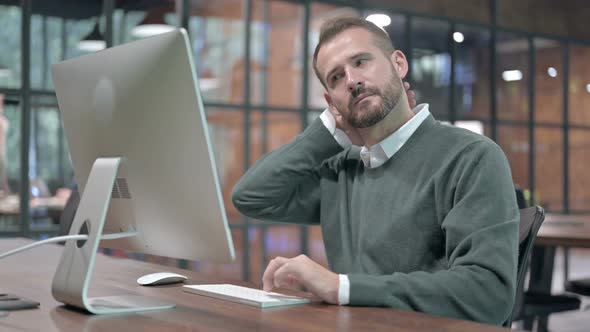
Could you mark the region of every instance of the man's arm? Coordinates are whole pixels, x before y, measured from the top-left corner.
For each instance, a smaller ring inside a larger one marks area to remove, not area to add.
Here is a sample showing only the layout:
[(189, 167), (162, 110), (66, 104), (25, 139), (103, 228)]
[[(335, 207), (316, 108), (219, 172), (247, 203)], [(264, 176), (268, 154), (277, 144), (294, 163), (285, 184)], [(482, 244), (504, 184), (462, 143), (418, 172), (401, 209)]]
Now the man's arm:
[(317, 119), (303, 133), (296, 137), (293, 141), (266, 155), (247, 171), (234, 188), (232, 194), (232, 200), (237, 209), (243, 214), (257, 219), (306, 224), (311, 223), (319, 223), (320, 191), (319, 180), (319, 171), (324, 161), (343, 151), (343, 149), (324, 125), (321, 120)]
[[(362, 145), (362, 140), (356, 130), (346, 123), (335, 108), (331, 106), (317, 120), (292, 142), (265, 156), (254, 165), (240, 180), (233, 190), (232, 195), (232, 200), (237, 209), (243, 214), (254, 218), (296, 223), (319, 223), (320, 190), (319, 185), (319, 169), (322, 162), (340, 152), (351, 144)], [(404, 82), (404, 87), (410, 107), (416, 107), (415, 93), (410, 89), (410, 83)]]

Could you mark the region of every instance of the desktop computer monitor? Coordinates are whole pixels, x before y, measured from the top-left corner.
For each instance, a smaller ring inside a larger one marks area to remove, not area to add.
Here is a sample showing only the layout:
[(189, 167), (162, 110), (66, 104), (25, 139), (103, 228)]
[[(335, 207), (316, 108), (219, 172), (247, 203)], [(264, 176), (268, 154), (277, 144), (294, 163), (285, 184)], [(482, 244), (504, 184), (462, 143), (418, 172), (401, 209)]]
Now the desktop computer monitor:
[[(95, 313), (107, 313), (127, 305), (128, 311), (135, 311), (146, 304), (144, 300), (134, 301), (126, 298), (121, 301), (102, 298), (92, 301), (85, 297), (99, 239), (103, 234), (129, 232), (136, 236), (100, 242), (100, 246), (183, 259), (228, 262), (233, 260), (235, 255), (215, 166), (203, 103), (199, 92), (196, 72), (186, 31), (178, 29), (173, 31), (61, 62), (52, 66), (52, 75), (77, 184), (82, 197), (69, 234), (90, 233), (87, 241), (67, 243), (53, 283), (53, 294), (59, 301), (81, 307)], [(88, 279), (72, 281), (74, 274), (86, 274)]]

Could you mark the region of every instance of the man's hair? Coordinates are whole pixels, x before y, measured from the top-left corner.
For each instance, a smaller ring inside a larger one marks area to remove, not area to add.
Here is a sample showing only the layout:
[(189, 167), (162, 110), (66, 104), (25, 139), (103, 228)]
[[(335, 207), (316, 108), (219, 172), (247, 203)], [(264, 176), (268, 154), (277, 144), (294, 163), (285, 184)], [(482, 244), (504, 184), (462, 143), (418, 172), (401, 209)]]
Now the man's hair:
[(395, 50), (392, 42), (388, 34), (384, 30), (373, 23), (362, 18), (356, 17), (337, 17), (326, 21), (322, 25), (320, 31), (319, 41), (315, 49), (313, 59), (313, 67), (317, 77), (323, 85), (327, 88), (326, 84), (319, 73), (317, 66), (317, 56), (322, 45), (328, 42), (345, 30), (352, 28), (361, 28), (367, 30), (372, 34), (374, 43), (383, 53), (388, 58)]

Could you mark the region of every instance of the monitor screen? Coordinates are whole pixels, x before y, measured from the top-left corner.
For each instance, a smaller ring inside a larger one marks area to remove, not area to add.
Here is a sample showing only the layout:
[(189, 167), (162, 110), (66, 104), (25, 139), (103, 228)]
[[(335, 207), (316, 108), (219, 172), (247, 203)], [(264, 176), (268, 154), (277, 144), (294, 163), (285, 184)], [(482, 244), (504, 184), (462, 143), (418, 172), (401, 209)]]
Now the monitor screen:
[(111, 196), (103, 233), (138, 232), (133, 237), (101, 242), (101, 246), (176, 258), (222, 262), (232, 261), (235, 256), (218, 179), (204, 110), (186, 31), (179, 29), (173, 31), (65, 61), (52, 66), (52, 74), (78, 188), (83, 195), (92, 166), (98, 158), (119, 157), (121, 161)]

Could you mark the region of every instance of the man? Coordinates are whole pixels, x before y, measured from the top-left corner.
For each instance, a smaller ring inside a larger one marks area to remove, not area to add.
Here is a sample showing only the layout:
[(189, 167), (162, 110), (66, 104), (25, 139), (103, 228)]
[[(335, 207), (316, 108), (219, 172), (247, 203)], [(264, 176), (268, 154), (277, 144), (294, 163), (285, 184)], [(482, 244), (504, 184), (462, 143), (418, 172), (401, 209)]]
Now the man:
[(501, 325), (512, 310), (515, 293), (519, 218), (509, 166), (500, 148), (486, 137), (439, 123), (429, 113), (429, 105), (423, 104), (411, 110), (402, 82), (409, 68), (403, 52), (394, 49), (386, 33), (371, 23), (359, 18), (338, 18), (324, 23), (313, 61), (318, 77), (326, 89), (325, 96), (329, 108), (296, 139), (259, 160), (244, 176), (233, 190), (233, 202), (241, 212), (254, 218), (283, 222), (321, 225), (330, 271), (303, 255), (293, 258), (277, 257), (270, 262), (263, 276), (263, 288), (303, 286), (326, 302), (343, 305), (386, 306)]

